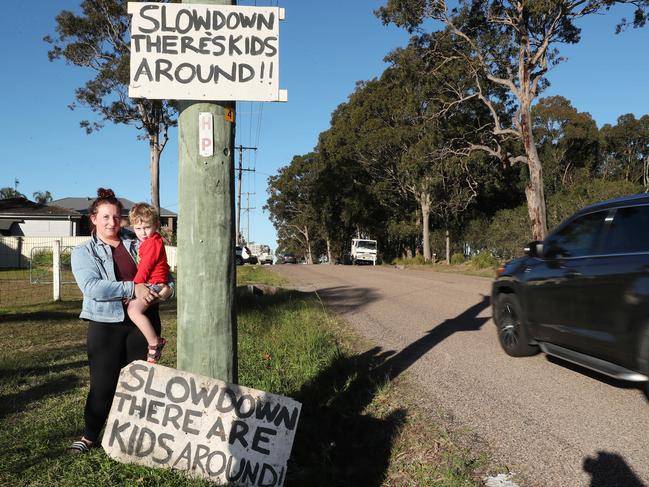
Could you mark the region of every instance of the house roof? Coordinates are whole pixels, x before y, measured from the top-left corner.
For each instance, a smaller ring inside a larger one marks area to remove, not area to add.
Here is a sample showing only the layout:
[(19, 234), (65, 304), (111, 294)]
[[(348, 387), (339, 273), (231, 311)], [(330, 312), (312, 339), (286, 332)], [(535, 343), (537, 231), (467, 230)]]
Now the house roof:
[[(87, 215), (89, 207), (95, 198), (87, 197), (69, 197), (55, 200), (50, 204), (56, 205), (73, 210), (83, 215)], [(123, 206), (123, 215), (127, 215), (131, 207), (137, 203), (125, 198), (118, 198)], [(161, 207), (160, 210), (160, 217), (163, 218), (173, 217), (178, 218), (176, 213)]]
[(75, 220), (80, 219), (82, 215), (76, 211), (52, 204), (44, 204), (33, 202), (23, 197), (16, 198), (0, 199), (0, 219), (6, 220), (10, 219), (14, 221), (25, 219), (46, 219), (63, 220), (71, 219)]
[(6, 231), (10, 229), (13, 224), (17, 222), (21, 224), (22, 220), (18, 220), (10, 219), (8, 220), (0, 219), (0, 231)]

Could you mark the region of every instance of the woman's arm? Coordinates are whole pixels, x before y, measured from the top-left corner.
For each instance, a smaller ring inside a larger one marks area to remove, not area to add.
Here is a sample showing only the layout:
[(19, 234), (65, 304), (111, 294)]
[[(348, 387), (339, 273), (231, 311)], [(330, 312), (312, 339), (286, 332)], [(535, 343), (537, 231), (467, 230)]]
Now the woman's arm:
[(104, 268), (102, 270), (103, 262), (89, 252), (86, 246), (77, 247), (73, 250), (71, 259), (72, 271), (78, 286), (82, 292), (84, 296), (99, 301), (107, 301), (120, 300), (126, 298), (133, 298), (135, 294), (135, 284), (131, 281), (114, 281), (109, 279)]

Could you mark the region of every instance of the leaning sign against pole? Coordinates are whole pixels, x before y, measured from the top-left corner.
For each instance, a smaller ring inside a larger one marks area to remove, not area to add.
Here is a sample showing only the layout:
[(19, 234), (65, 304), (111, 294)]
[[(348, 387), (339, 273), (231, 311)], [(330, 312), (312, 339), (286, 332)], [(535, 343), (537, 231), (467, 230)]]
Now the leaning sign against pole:
[[(234, 256), (234, 132), (236, 100), (259, 101), (287, 101), (287, 92), (279, 89), (279, 22), (284, 16), (284, 9), (276, 7), (238, 7), (233, 0), (203, 0), (200, 4), (185, 0), (182, 3), (128, 2), (128, 12), (132, 15), (129, 96), (136, 98), (179, 100), (179, 213), (177, 266), (178, 270), (178, 369), (190, 374), (181, 380), (167, 374), (164, 394), (149, 387), (152, 397), (133, 399), (126, 411), (124, 402), (114, 403), (109, 420), (113, 448), (120, 448), (118, 459), (142, 463), (138, 456), (146, 448), (138, 443), (150, 440), (154, 434), (163, 454), (170, 439), (155, 426), (157, 420), (178, 427), (191, 436), (198, 428), (190, 426), (197, 416), (196, 401), (222, 388), (242, 392), (231, 396), (235, 416), (228, 425), (219, 415), (220, 408), (204, 407), (205, 424), (214, 421), (216, 433), (194, 438), (194, 449), (180, 454), (187, 456), (186, 461), (174, 464), (152, 460), (162, 466), (181, 468), (213, 480), (214, 476), (206, 473), (205, 458), (228, 458), (227, 468), (244, 464), (241, 456), (228, 446), (238, 441), (243, 445), (255, 440), (263, 452), (274, 433), (262, 429), (256, 440), (251, 426), (241, 421), (241, 414), (258, 418), (268, 412), (267, 402), (249, 399), (259, 392), (246, 392), (233, 384), (237, 382), (237, 330), (234, 309), (235, 273)], [(151, 422), (146, 427), (150, 432), (142, 436), (143, 426), (133, 427), (125, 444), (120, 443), (130, 421), (117, 422), (112, 414), (125, 413), (133, 418), (143, 416)], [(276, 456), (269, 465), (285, 465), (292, 443), (292, 435), (285, 435), (287, 448), (273, 448), (274, 452), (283, 451), (286, 457)], [(190, 384), (187, 397), (173, 388), (181, 383)], [(247, 459), (249, 465), (261, 465), (266, 461), (263, 457)], [(206, 384), (205, 377), (219, 379), (226, 385)], [(186, 409), (168, 403), (180, 402), (190, 401)], [(253, 481), (238, 479), (237, 484), (258, 485)], [(283, 485), (282, 473), (272, 485)], [(209, 437), (220, 439), (221, 444), (210, 444)], [(206, 453), (205, 447), (226, 455)], [(171, 419), (180, 410), (184, 416)]]

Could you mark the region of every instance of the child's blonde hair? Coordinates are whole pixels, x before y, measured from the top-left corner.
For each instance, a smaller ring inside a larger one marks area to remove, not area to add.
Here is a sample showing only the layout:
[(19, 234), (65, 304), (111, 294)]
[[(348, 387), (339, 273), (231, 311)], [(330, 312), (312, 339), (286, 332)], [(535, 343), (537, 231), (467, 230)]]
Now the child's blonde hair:
[(150, 205), (146, 203), (137, 203), (130, 208), (129, 215), (129, 219), (131, 226), (139, 222), (148, 223), (157, 226), (160, 224), (158, 214), (155, 208)]

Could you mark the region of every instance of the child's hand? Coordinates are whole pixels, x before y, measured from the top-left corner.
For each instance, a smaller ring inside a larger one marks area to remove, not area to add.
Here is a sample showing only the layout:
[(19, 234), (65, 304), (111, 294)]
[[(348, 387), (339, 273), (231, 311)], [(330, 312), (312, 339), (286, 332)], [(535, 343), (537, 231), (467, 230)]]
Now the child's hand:
[(159, 297), (160, 300), (164, 301), (166, 300), (173, 295), (173, 291), (170, 287), (163, 283), (162, 288), (158, 293)]

